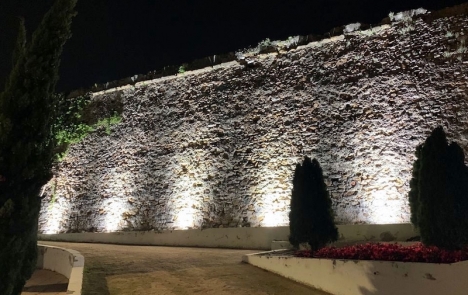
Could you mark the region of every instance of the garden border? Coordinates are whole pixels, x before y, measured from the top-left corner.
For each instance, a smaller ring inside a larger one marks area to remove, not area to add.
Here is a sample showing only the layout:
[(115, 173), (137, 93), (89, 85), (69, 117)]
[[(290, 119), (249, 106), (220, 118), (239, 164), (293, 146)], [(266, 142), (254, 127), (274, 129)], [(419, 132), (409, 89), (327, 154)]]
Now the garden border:
[[(217, 228), (185, 230), (149, 231), (132, 231), (105, 233), (92, 233), (88, 232), (78, 233), (50, 234), (39, 234), (38, 239), (44, 241), (54, 241), (88, 243), (98, 243), (140, 245), (172, 246), (191, 247), (224, 248), (256, 249), (263, 250), (271, 250), (279, 240), (284, 245), (288, 244), (289, 228), (287, 225), (282, 227), (253, 227), (231, 228)], [(338, 225), (339, 237), (337, 244), (350, 243), (361, 241), (390, 242), (393, 241), (404, 241), (418, 235), (411, 224), (361, 224), (359, 225)]]
[(243, 261), (252, 265), (335, 295), (372, 295), (376, 294), (383, 295), (412, 295), (416, 294), (433, 295), (447, 294), (454, 295), (465, 295), (468, 288), (468, 260), (451, 264), (419, 263), (387, 261), (353, 260), (302, 258), (284, 255), (282, 250), (243, 255)]
[(50, 270), (58, 273), (68, 278), (67, 294), (73, 294), (78, 295), (82, 294), (83, 271), (84, 267), (84, 257), (77, 251), (53, 246), (38, 244), (38, 258), (36, 268)]

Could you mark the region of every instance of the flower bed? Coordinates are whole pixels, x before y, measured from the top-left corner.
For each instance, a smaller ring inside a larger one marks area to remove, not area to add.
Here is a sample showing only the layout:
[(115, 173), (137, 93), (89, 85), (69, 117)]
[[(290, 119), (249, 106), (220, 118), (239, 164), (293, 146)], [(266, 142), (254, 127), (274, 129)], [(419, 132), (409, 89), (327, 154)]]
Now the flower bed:
[[(412, 295), (416, 294), (433, 295), (447, 294), (454, 295), (466, 295), (468, 287), (468, 260), (451, 263), (427, 263), (427, 261), (447, 261), (462, 259), (466, 259), (466, 251), (457, 255), (458, 251), (445, 251), (423, 246), (419, 244), (405, 247), (393, 244), (369, 244), (340, 248), (327, 248), (313, 255), (308, 251), (298, 252), (296, 257), (283, 250), (244, 255), (243, 261), (258, 267), (335, 295), (360, 295), (367, 294), (390, 295)], [(407, 257), (412, 257), (426, 262), (411, 262)], [(394, 261), (369, 260), (370, 258), (377, 259), (389, 260), (391, 256)], [(327, 257), (315, 258), (320, 252)], [(408, 259), (405, 261), (396, 261), (404, 258)], [(348, 253), (345, 260), (343, 253)], [(337, 256), (332, 258), (330, 253)], [(366, 249), (359, 252), (358, 249)]]
[(295, 253), (296, 257), (322, 258), (335, 259), (362, 260), (396, 261), (409, 262), (442, 263), (453, 263), (468, 260), (468, 249), (458, 250), (446, 250), (433, 246), (425, 246), (419, 243), (409, 246), (404, 246), (396, 243), (392, 244), (382, 243), (368, 243), (364, 244), (341, 247), (326, 247), (314, 252), (307, 250), (302, 250)]

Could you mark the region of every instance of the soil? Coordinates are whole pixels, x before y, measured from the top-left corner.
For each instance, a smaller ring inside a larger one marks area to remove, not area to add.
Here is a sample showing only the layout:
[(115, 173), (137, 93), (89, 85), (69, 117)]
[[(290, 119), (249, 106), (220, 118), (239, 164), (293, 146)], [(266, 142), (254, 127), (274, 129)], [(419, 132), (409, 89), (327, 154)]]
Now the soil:
[(209, 295), (227, 295), (231, 294), (242, 295), (302, 295), (325, 295), (329, 294), (303, 285), (247, 264), (241, 262), (242, 255), (259, 252), (258, 250), (244, 250), (143, 246), (134, 246), (99, 244), (61, 243), (57, 242), (41, 242), (39, 243), (77, 250), (85, 257), (83, 295), (155, 294), (160, 295), (198, 294)]

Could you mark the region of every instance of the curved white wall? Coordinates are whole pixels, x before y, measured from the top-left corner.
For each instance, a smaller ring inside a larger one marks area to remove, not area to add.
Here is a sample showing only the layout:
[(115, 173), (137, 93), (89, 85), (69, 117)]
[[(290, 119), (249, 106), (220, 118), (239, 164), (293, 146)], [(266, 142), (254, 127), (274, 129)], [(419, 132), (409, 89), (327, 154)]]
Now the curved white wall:
[(37, 268), (50, 270), (63, 275), (69, 279), (67, 294), (81, 295), (83, 276), (84, 258), (78, 251), (51, 246), (38, 244), (38, 255)]

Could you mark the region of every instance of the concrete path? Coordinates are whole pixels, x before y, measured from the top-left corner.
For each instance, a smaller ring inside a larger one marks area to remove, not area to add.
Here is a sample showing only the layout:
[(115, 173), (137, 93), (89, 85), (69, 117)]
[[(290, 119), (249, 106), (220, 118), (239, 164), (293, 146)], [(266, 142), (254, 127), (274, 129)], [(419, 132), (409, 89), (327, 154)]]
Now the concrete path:
[(110, 245), (102, 244), (86, 244), (46, 242), (39, 243), (77, 250), (85, 257), (83, 295), (125, 295), (129, 294), (168, 295), (190, 295), (194, 294), (209, 295), (292, 295), (326, 295), (326, 293), (313, 289), (255, 267), (241, 262), (242, 254), (259, 252), (255, 250), (240, 250), (172, 247)]
[(64, 276), (55, 272), (47, 270), (38, 269), (34, 273), (32, 277), (28, 280), (23, 290), (22, 295), (37, 295), (44, 294), (51, 295), (63, 295), (67, 294), (68, 279)]

